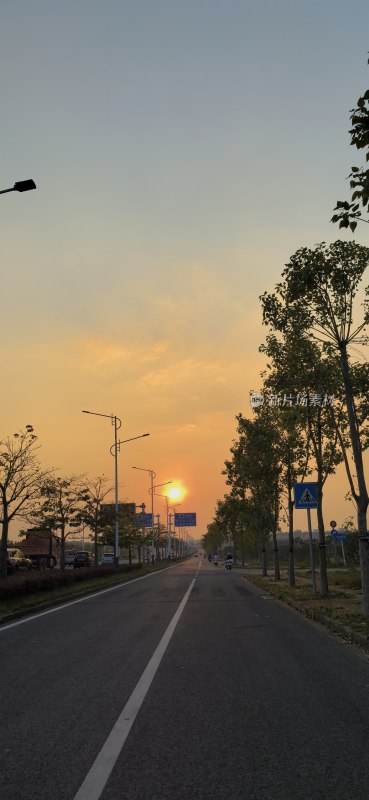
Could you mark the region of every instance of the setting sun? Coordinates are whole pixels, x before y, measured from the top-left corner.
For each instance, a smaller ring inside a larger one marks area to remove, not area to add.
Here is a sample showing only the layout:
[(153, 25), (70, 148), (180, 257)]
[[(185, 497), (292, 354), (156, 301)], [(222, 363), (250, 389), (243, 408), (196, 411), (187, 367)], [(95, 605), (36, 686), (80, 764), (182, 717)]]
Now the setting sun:
[(181, 490), (177, 487), (173, 487), (169, 489), (167, 494), (170, 499), (175, 500), (173, 499), (178, 499), (182, 494)]

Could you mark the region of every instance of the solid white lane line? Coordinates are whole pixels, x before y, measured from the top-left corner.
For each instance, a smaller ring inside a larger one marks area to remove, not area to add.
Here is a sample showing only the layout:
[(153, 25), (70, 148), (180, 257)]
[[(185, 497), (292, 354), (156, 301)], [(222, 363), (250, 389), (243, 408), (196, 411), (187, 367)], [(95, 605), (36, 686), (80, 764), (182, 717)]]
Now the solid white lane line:
[(99, 590), (76, 600), (63, 603), (57, 606), (44, 611), (23, 618), (15, 622), (2, 625), (0, 625), (0, 633), (11, 628), (34, 620), (45, 615), (57, 612), (74, 605), (80, 603), (87, 601), (97, 596), (120, 589), (122, 589), (136, 582), (162, 573), (177, 566), (177, 564), (156, 571), (137, 578), (128, 580), (124, 582), (103, 590)]
[(192, 590), (195, 580), (193, 579), (179, 606), (141, 677), (121, 713), (101, 750), (73, 800), (99, 800), (130, 731), (134, 721), (140, 709), (182, 613)]

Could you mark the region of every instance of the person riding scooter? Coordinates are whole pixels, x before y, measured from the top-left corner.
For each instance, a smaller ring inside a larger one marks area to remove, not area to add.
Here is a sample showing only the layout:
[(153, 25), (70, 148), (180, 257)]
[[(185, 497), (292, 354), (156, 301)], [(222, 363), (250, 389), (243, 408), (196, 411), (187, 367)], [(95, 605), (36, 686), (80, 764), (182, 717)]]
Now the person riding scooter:
[(218, 566), (218, 554), (214, 554), (214, 565), (217, 566)]
[(225, 568), (229, 570), (231, 570), (234, 563), (233, 557), (231, 553), (228, 553), (226, 559), (225, 564)]

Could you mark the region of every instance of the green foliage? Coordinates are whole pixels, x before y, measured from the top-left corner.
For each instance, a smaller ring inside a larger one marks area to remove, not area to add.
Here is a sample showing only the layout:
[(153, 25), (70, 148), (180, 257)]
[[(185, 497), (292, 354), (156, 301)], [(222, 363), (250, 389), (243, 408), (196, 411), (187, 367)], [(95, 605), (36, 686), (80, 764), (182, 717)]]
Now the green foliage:
[[(340, 228), (349, 228), (354, 231), (359, 220), (369, 223), (369, 220), (362, 218), (362, 211), (369, 212), (369, 169), (352, 166), (349, 178), (351, 193), (351, 202), (338, 200), (334, 210), (338, 212), (332, 216), (331, 222), (338, 223)], [(351, 144), (359, 150), (366, 149), (366, 162), (369, 162), (369, 89), (358, 99), (356, 108), (350, 111), (352, 126), (350, 130), (351, 140)]]
[(213, 554), (221, 551), (226, 543), (226, 533), (222, 526), (216, 522), (212, 522), (207, 528), (207, 532), (202, 538), (201, 543), (203, 548), (207, 554)]
[(39, 505), (31, 519), (42, 527), (46, 527), (56, 531), (60, 531), (62, 543), (75, 529), (81, 530), (81, 514), (82, 504), (88, 500), (88, 494), (84, 490), (84, 476), (74, 475), (68, 477), (50, 477), (43, 484), (41, 488), (41, 495)]
[(296, 331), (314, 338), (325, 352), (332, 353), (344, 342), (348, 345), (354, 343), (365, 344), (369, 341), (363, 332), (369, 321), (368, 288), (366, 290), (366, 299), (363, 304), (363, 319), (357, 327), (353, 327), (353, 306), (357, 291), (369, 262), (369, 249), (354, 242), (346, 242), (339, 240), (329, 245), (321, 243), (313, 249), (301, 248), (291, 257), (282, 274), (283, 281), (276, 286), (273, 294), (265, 292), (261, 297), (264, 323), (276, 331), (291, 335)]

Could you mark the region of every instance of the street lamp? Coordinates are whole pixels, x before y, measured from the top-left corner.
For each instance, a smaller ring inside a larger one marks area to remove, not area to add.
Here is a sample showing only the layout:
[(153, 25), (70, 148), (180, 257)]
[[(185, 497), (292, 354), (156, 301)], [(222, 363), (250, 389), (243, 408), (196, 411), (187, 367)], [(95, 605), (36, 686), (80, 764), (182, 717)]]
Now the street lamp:
[(110, 453), (114, 456), (115, 462), (115, 523), (114, 546), (114, 565), (119, 567), (119, 557), (118, 553), (119, 547), (119, 517), (118, 515), (119, 511), (118, 504), (118, 452), (120, 452), (120, 445), (126, 442), (151, 435), (148, 433), (122, 441), (117, 441), (117, 432), (120, 428), (123, 422), (117, 416), (112, 414), (108, 415), (97, 412), (82, 410), (83, 413), (100, 416), (111, 419), (111, 421), (114, 426), (114, 443), (110, 449)]
[[(177, 504), (173, 504), (169, 507), (174, 510), (173, 511), (174, 513), (169, 515), (170, 523), (170, 530), (172, 525), (172, 519), (173, 521), (173, 531), (174, 545), (176, 552), (178, 548), (176, 544), (177, 540), (176, 537), (175, 520), (175, 516), (176, 508), (182, 505), (181, 503), (175, 503)], [(180, 544), (180, 534), (178, 538)], [(179, 550), (181, 549), (179, 546)]]
[(36, 189), (36, 183), (31, 179), (27, 180), (15, 182), (14, 187), (4, 190), (0, 190), (0, 194), (9, 192), (14, 191), (22, 192), (31, 190)]
[(151, 512), (152, 516), (151, 541), (151, 557), (155, 556), (154, 555), (154, 495), (153, 488), (154, 490), (153, 481), (157, 474), (151, 469), (141, 468), (136, 466), (132, 466), (132, 468), (137, 470), (144, 471), (148, 472), (150, 474), (151, 482), (151, 491), (149, 490), (150, 495), (151, 493)]
[[(167, 535), (167, 557), (169, 560), (170, 556), (170, 536), (169, 525), (168, 504), (169, 500), (168, 499), (168, 495), (164, 495), (159, 493), (154, 493), (158, 496), (164, 497), (166, 500), (166, 513)], [(152, 487), (152, 489), (148, 491), (151, 493), (154, 489), (173, 483), (172, 479), (162, 484), (157, 485)]]

